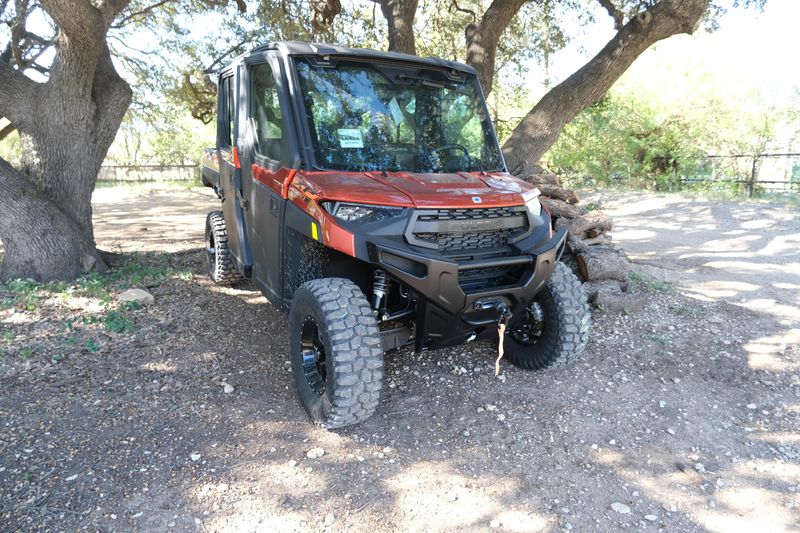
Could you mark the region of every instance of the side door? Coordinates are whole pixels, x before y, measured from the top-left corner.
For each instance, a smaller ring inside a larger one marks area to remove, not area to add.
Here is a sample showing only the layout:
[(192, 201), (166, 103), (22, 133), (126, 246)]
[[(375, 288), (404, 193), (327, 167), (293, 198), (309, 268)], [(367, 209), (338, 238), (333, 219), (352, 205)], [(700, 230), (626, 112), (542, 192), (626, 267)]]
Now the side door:
[(291, 129), (286, 99), (281, 93), (280, 80), (280, 66), (272, 54), (267, 53), (254, 59), (246, 65), (246, 71), (249, 100), (246, 107), (241, 106), (239, 111), (247, 115), (246, 147), (240, 153), (244, 180), (244, 194), (249, 206), (245, 214), (253, 260), (252, 279), (273, 304), (281, 305), (283, 274), (282, 268), (283, 236), (282, 228), (285, 205), (283, 186), (285, 181), (292, 176), (297, 164), (292, 157)]
[(251, 263), (249, 255), (241, 191), (242, 177), (238, 158), (237, 135), (239, 118), (237, 112), (239, 77), (235, 70), (221, 74), (218, 91), (217, 142), (219, 153), (219, 173), (220, 185), (223, 191), (223, 211), (228, 237), (228, 246), (238, 264), (239, 271), (247, 276)]

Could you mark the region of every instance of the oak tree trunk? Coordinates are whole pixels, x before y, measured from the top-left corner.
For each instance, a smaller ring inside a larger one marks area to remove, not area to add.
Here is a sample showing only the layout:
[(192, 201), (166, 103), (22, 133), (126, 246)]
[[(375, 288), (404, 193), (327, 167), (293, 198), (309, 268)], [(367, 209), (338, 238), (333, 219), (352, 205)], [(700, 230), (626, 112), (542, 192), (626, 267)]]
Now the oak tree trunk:
[(381, 11), (387, 21), (387, 25), (389, 42), (389, 51), (399, 52), (414, 55), (416, 54), (415, 38), (413, 28), (415, 14), (418, 6), (418, 0), (380, 0)]
[(48, 80), (42, 84), (33, 81), (7, 63), (0, 61), (0, 116), (5, 116), (16, 126), (26, 145), (23, 164), (16, 169), (0, 158), (0, 201), (3, 205), (0, 221), (0, 237), (6, 251), (0, 269), (0, 279), (29, 278), (36, 280), (70, 279), (93, 269), (103, 270), (105, 266), (96, 249), (93, 235), (91, 198), (99, 169), (131, 100), (131, 89), (115, 70), (105, 38), (108, 26), (128, 1), (104, 2), (97, 7), (87, 0), (42, 0), (41, 4), (59, 28), (54, 47), (55, 55)]
[(514, 130), (502, 147), (508, 168), (511, 173), (524, 177), (531, 173), (542, 156), (557, 139), (566, 124), (582, 111), (601, 98), (641, 53), (658, 41), (680, 33), (693, 33), (699, 25), (707, 8), (707, 0), (662, 0), (649, 9), (640, 13), (625, 24), (601, 51), (585, 65), (547, 93), (541, 99)]
[(0, 159), (0, 194), (4, 200), (3, 214), (0, 218), (0, 233), (6, 253), (0, 266), (0, 280), (27, 278), (38, 280), (70, 279), (94, 268), (99, 264), (91, 234), (84, 229), (57, 204), (33, 186), (31, 182), (7, 163)]

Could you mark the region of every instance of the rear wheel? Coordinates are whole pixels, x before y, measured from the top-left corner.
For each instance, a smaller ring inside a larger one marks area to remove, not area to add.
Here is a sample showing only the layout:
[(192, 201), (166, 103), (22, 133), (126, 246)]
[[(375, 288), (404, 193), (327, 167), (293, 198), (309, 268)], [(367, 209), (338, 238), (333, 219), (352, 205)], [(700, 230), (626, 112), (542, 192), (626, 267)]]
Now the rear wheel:
[(505, 356), (513, 364), (523, 369), (536, 370), (566, 365), (584, 350), (588, 339), (590, 314), (586, 298), (579, 281), (573, 272), (559, 261), (546, 287), (539, 292), (523, 314), (513, 317), (508, 327), (504, 345)]
[(205, 235), (205, 240), (208, 270), (209, 275), (214, 282), (221, 285), (233, 285), (242, 281), (243, 277), (237, 268), (235, 262), (228, 246), (228, 235), (222, 210), (208, 213), (206, 222)]
[(373, 414), (378, 405), (383, 375), (383, 352), (377, 322), (361, 290), (349, 280), (337, 278), (325, 278), (310, 281), (304, 284), (294, 293), (289, 319), (290, 356), (293, 374), (302, 405), (314, 421), (328, 428), (337, 428), (362, 422)]

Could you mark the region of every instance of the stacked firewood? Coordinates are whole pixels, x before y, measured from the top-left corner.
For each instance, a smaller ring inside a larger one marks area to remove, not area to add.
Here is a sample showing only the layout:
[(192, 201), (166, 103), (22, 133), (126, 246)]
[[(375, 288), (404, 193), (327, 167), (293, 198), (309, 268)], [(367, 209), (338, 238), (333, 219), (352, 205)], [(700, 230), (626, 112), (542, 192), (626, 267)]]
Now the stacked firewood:
[(569, 266), (581, 280), (589, 303), (613, 311), (638, 311), (644, 304), (644, 299), (639, 295), (633, 293), (629, 282), (630, 264), (624, 252), (613, 245), (610, 233), (613, 225), (612, 219), (598, 211), (588, 211), (578, 206), (579, 200), (576, 192), (562, 187), (557, 176), (542, 170), (525, 178), (541, 190), (540, 202), (547, 208), (553, 218), (555, 230), (566, 227), (568, 231), (567, 247), (561, 260)]

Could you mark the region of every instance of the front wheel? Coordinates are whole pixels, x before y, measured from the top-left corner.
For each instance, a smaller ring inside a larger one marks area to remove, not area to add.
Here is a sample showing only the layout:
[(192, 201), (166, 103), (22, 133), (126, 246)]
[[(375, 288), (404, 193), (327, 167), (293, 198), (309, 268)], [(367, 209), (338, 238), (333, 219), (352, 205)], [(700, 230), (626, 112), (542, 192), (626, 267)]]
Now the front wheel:
[(310, 281), (304, 284), (294, 293), (289, 318), (290, 359), (294, 378), (302, 405), (315, 422), (329, 429), (352, 425), (364, 421), (373, 414), (378, 405), (383, 375), (383, 353), (380, 335), (376, 320), (361, 290), (349, 280), (337, 278), (324, 278)]
[(588, 339), (590, 319), (590, 313), (586, 298), (579, 281), (573, 272), (564, 263), (558, 262), (546, 287), (539, 292), (531, 303), (521, 315), (513, 317), (509, 325), (504, 344), (505, 355), (511, 363), (523, 369), (534, 370), (564, 366), (585, 350)]

